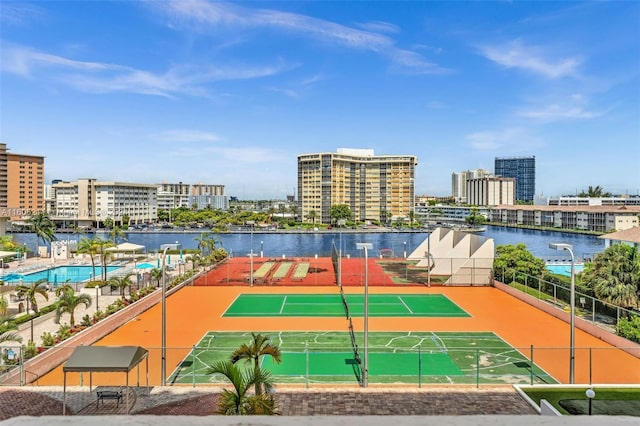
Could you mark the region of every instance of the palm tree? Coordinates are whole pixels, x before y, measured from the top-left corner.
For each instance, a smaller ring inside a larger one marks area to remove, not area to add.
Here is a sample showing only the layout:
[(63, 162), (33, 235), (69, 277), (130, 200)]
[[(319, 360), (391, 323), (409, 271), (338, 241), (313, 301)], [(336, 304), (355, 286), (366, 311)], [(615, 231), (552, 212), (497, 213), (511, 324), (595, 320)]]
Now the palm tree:
[(593, 262), (587, 264), (584, 271), (581, 275), (582, 281), (593, 288), (595, 294), (600, 300), (620, 306), (637, 308), (640, 291), (640, 254), (637, 248), (624, 244), (614, 244), (595, 257)]
[(50, 243), (56, 240), (55, 231), (55, 226), (53, 222), (49, 219), (48, 213), (44, 212), (40, 212), (30, 217), (29, 222), (28, 220), (31, 229), (36, 235), (38, 242), (41, 240), (43, 244)]
[(74, 328), (75, 324), (75, 318), (74, 313), (78, 306), (82, 304), (87, 308), (91, 305), (92, 299), (90, 295), (83, 293), (76, 294), (74, 291), (62, 291), (59, 297), (56, 311), (55, 322), (59, 323), (61, 316), (65, 313), (70, 314), (69, 325)]
[[(272, 357), (273, 361), (279, 364), (281, 361), (282, 355), (278, 346), (271, 344), (269, 336), (264, 336), (261, 334), (252, 333), (252, 340), (249, 345), (243, 343), (231, 356), (231, 362), (234, 364), (241, 360), (245, 360), (246, 363), (251, 363), (253, 360), (254, 368), (254, 373), (257, 379), (255, 383), (255, 392), (257, 396), (263, 393), (263, 383), (259, 380), (261, 376), (260, 369), (260, 357), (267, 355)], [(268, 387), (267, 383), (264, 384)]]
[(126, 236), (124, 232), (120, 227), (116, 226), (115, 226), (109, 231), (109, 236), (114, 245), (117, 245), (119, 239), (126, 241)]
[(93, 279), (96, 277), (95, 270), (95, 255), (98, 254), (98, 247), (93, 239), (88, 238), (84, 237), (80, 239), (77, 245), (77, 253), (85, 253), (89, 255), (91, 261), (93, 274), (92, 275)]
[(306, 216), (307, 219), (310, 220), (315, 224), (316, 219), (318, 215), (316, 211), (315, 210), (310, 210)]
[(60, 286), (55, 289), (55, 294), (58, 298), (68, 292), (73, 293), (75, 293), (75, 290), (73, 286), (69, 284), (70, 280), (71, 279), (67, 279), (64, 284)]
[(111, 252), (105, 250), (113, 245), (112, 241), (102, 239), (96, 236), (93, 240), (97, 248), (97, 252), (101, 255), (102, 273), (102, 280), (105, 281), (107, 273), (107, 262), (110, 256), (111, 256)]
[[(48, 301), (49, 297), (46, 289), (43, 285), (44, 283), (48, 283), (48, 280), (45, 278), (29, 284), (21, 284), (15, 287), (15, 291), (18, 296), (25, 296), (27, 302), (31, 304), (31, 308), (35, 314), (39, 312), (36, 296), (40, 295)], [(29, 311), (29, 307), (27, 304), (27, 312)]]
[(276, 402), (271, 394), (263, 394), (247, 395), (250, 387), (260, 382), (271, 385), (269, 373), (263, 373), (259, 376), (256, 376), (255, 372), (248, 371), (243, 374), (240, 369), (234, 364), (228, 361), (219, 361), (212, 366), (207, 372), (209, 374), (221, 374), (231, 382), (234, 390), (223, 389), (219, 399), (217, 413), (227, 415), (271, 415), (276, 414)]
[(125, 290), (133, 284), (129, 278), (136, 274), (130, 273), (124, 276), (116, 277), (109, 279), (108, 284), (112, 286), (120, 289), (120, 294), (122, 299), (125, 300)]
[(153, 268), (150, 272), (151, 278), (155, 280), (156, 280), (157, 286), (155, 287), (160, 287), (160, 282), (164, 275), (162, 270), (158, 268)]
[[(0, 343), (9, 342), (22, 342), (22, 338), (15, 330), (18, 328), (14, 325), (9, 328), (10, 329), (3, 331), (5, 332), (0, 333)], [(10, 320), (10, 316), (6, 315), (2, 315), (4, 316), (0, 316), (0, 325), (4, 325), (6, 323)]]

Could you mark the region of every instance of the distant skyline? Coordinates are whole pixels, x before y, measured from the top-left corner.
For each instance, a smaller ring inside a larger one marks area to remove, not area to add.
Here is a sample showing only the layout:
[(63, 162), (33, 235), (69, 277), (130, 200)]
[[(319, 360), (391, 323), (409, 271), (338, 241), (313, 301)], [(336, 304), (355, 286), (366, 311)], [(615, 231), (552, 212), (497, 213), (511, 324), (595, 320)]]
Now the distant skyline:
[(416, 195), (451, 195), (451, 173), (480, 168), (493, 171), (495, 157), (536, 156), (536, 193), (551, 196), (574, 194), (597, 184), (614, 194), (640, 194), (640, 2), (408, 2), (353, 1), (225, 2), (182, 0), (178, 1), (1, 1), (0, 8), (0, 139), (12, 152), (45, 156), (45, 180), (91, 178), (139, 183), (181, 182), (225, 185), (225, 194), (243, 199), (283, 198), (297, 188), (297, 156), (304, 153), (334, 152), (339, 148), (373, 149), (376, 155), (417, 155)]

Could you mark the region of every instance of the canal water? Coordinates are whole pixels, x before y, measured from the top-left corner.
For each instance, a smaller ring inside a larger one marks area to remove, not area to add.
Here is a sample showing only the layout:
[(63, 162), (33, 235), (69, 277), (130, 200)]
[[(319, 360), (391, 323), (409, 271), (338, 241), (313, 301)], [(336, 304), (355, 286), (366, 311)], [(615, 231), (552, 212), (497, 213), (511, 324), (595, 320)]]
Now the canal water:
[[(245, 256), (250, 253), (267, 257), (296, 256), (330, 256), (333, 243), (344, 253), (353, 257), (360, 256), (355, 243), (364, 242), (373, 244), (373, 253), (389, 248), (395, 257), (403, 257), (405, 253), (409, 254), (428, 237), (428, 232), (386, 232), (382, 233), (368, 232), (363, 233), (330, 231), (293, 233), (261, 232), (249, 233), (214, 234), (218, 246), (223, 247), (234, 256)], [(550, 249), (548, 243), (567, 243), (572, 245), (576, 258), (591, 258), (604, 249), (604, 240), (594, 236), (570, 233), (521, 229), (493, 226), (488, 226), (486, 231), (475, 234), (494, 239), (496, 245), (524, 243), (534, 256), (547, 260), (570, 260), (567, 252)], [(153, 252), (159, 249), (162, 244), (177, 243), (184, 249), (197, 248), (199, 233), (179, 232), (138, 232), (125, 234), (128, 242), (145, 246), (148, 252)], [(20, 233), (14, 235), (17, 242), (28, 246), (32, 252), (36, 251), (37, 243), (35, 234)], [(57, 234), (59, 240), (78, 240), (82, 236), (75, 234)], [(107, 239), (107, 234), (90, 234), (89, 236), (97, 235)]]

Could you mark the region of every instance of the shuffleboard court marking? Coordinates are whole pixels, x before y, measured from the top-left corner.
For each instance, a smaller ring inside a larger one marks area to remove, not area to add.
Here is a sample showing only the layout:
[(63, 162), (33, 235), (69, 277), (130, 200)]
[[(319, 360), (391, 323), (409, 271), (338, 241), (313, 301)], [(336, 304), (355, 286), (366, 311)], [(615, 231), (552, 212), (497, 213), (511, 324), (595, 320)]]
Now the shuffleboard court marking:
[(279, 312), (281, 316), (282, 315), (284, 308), (287, 302), (287, 295), (285, 295), (282, 301), (281, 307)]
[(402, 298), (402, 297), (398, 295), (397, 297), (398, 299), (404, 306), (408, 311), (409, 313), (413, 315), (414, 313), (405, 302)]

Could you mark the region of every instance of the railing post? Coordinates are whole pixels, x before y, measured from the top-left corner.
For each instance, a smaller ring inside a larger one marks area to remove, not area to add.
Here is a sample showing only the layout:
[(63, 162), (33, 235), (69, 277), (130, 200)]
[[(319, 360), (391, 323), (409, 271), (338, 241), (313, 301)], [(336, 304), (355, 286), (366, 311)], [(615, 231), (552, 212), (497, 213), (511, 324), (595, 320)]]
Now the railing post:
[(596, 321), (595, 318), (595, 299), (596, 298), (592, 297), (592, 322), (594, 325)]

